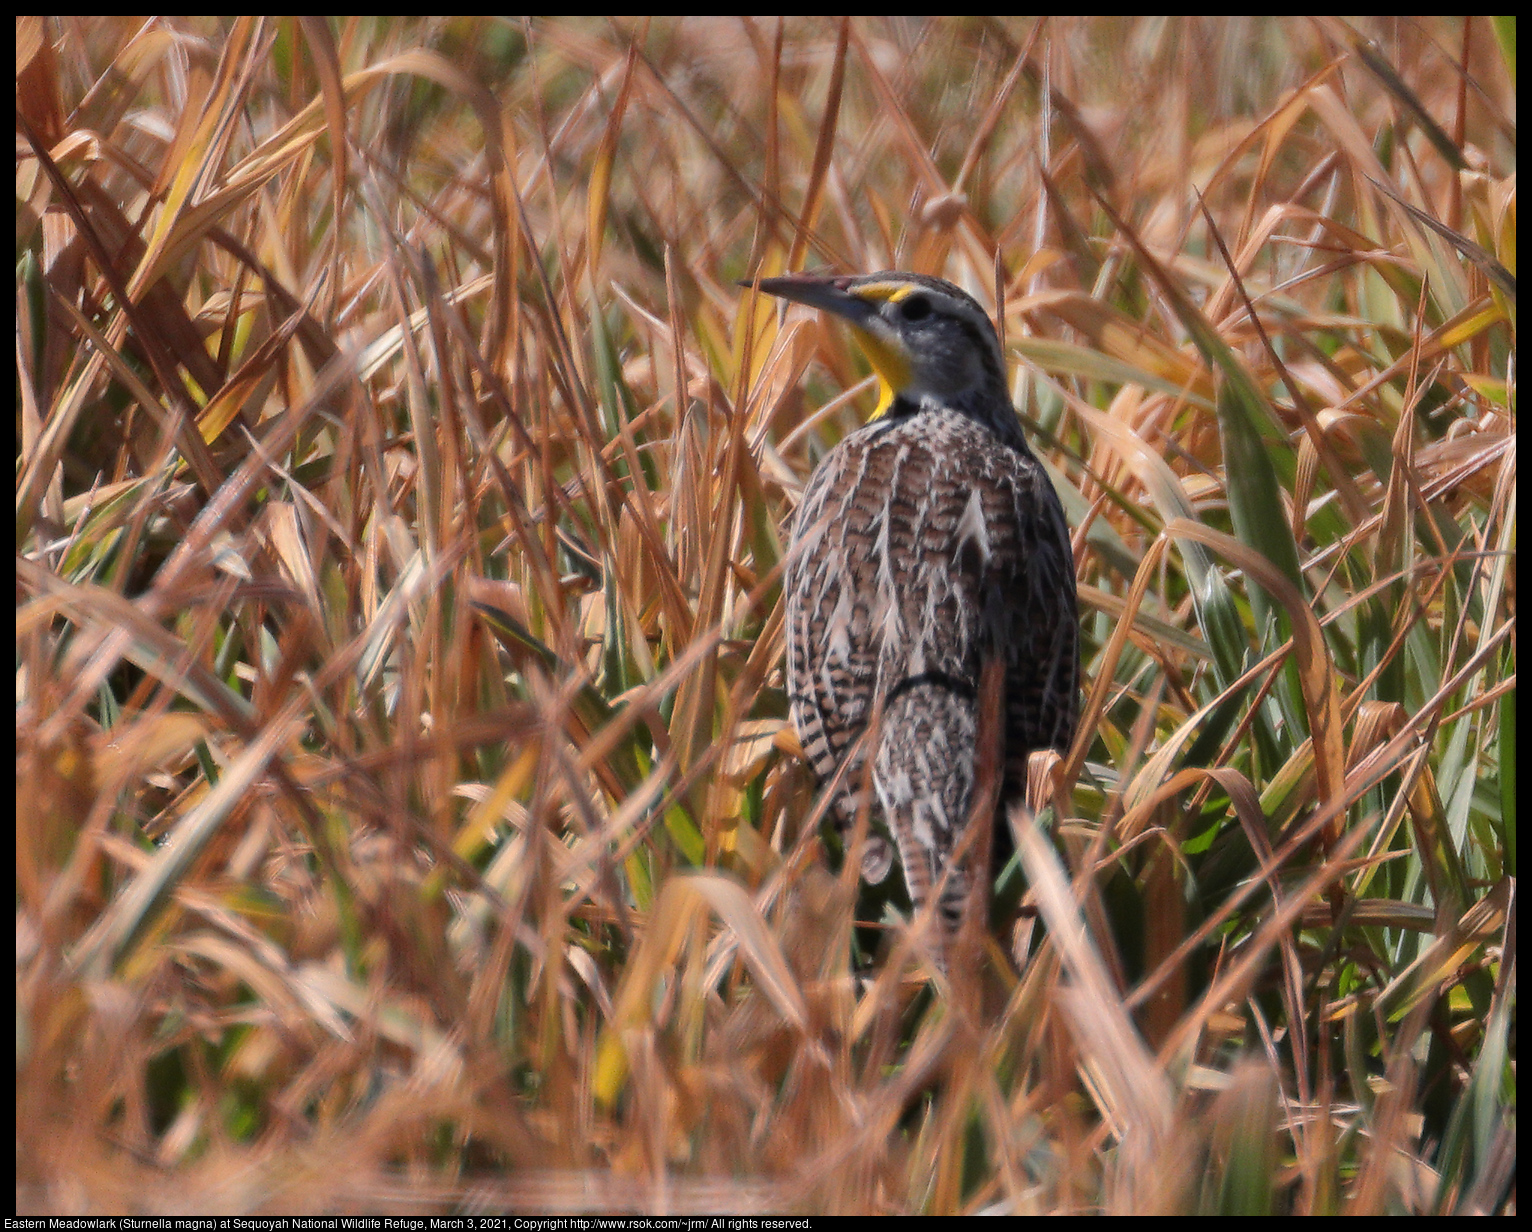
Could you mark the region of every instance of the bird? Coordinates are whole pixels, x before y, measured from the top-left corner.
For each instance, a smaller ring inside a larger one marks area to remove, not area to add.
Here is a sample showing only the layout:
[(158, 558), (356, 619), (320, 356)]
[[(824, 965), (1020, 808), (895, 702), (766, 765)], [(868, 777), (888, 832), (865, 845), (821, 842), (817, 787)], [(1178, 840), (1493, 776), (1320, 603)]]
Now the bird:
[(913, 909), (919, 913), (934, 893), (948, 939), (958, 931), (975, 873), (972, 860), (954, 858), (968, 822), (981, 762), (981, 689), (987, 663), (999, 674), (1001, 775), (994, 838), (1004, 841), (1004, 809), (1025, 794), (1028, 756), (1039, 749), (1066, 751), (1075, 733), (1079, 692), (1079, 630), (1075, 573), (1068, 527), (1057, 492), (1028, 443), (1010, 397), (998, 335), (979, 302), (948, 281), (915, 273), (884, 271), (859, 275), (793, 274), (759, 279), (759, 291), (846, 321), (878, 377), (879, 398), (871, 418), (826, 453), (810, 476), (794, 518), (784, 571), (786, 680), (790, 719), (820, 785), (836, 785), (828, 812), (847, 847), (863, 803), (872, 822), (858, 871), (865, 882), (883, 881), (896, 852)]

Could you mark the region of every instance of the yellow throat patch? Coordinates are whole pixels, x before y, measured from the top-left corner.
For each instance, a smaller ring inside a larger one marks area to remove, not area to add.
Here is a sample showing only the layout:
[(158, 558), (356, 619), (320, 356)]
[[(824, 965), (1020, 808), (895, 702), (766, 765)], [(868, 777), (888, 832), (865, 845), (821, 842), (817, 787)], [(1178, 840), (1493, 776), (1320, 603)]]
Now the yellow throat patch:
[[(912, 375), (908, 355), (900, 345), (855, 325), (852, 334), (879, 377), (879, 399), (869, 422), (886, 413), (899, 393), (909, 385)], [(899, 302), (918, 288), (892, 283), (879, 283), (857, 288), (854, 294), (870, 302)]]

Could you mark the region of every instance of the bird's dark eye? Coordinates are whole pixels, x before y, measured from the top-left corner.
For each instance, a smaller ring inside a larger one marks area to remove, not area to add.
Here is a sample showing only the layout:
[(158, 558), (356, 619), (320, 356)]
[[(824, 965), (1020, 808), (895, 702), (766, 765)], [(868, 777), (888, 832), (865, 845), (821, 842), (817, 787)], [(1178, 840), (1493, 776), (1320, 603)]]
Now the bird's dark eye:
[(925, 297), (918, 295), (913, 295), (901, 302), (900, 308), (901, 314), (906, 321), (919, 321), (929, 316), (931, 312), (931, 305)]

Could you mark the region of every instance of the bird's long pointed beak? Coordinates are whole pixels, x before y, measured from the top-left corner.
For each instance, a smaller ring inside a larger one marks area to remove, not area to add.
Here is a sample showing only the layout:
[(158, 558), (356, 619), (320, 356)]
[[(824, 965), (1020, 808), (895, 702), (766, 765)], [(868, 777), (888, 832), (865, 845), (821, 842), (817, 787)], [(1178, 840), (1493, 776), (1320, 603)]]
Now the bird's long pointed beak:
[(761, 291), (797, 303), (825, 311), (850, 323), (859, 346), (867, 356), (879, 377), (879, 395), (877, 405), (870, 418), (877, 419), (889, 410), (897, 394), (908, 386), (911, 373), (910, 360), (902, 345), (878, 322), (878, 305), (851, 292), (849, 288), (850, 279), (843, 276), (794, 273), (760, 280), (758, 284), (740, 281), (742, 287), (758, 286)]
[(796, 273), (761, 279), (758, 284), (743, 280), (738, 285), (748, 288), (758, 286), (760, 291), (786, 300), (825, 311), (846, 320), (855, 325), (860, 325), (876, 312), (875, 306), (846, 290), (847, 279), (843, 276)]

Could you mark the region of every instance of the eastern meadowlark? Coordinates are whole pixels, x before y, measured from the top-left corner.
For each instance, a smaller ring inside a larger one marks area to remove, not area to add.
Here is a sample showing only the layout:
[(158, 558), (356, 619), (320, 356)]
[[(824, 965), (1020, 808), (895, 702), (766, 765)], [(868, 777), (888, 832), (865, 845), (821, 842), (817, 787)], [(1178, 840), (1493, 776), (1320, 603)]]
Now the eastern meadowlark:
[(938, 909), (949, 930), (956, 929), (968, 897), (971, 861), (951, 859), (968, 820), (979, 762), (981, 677), (987, 661), (1002, 665), (1000, 808), (1023, 795), (1030, 752), (1068, 747), (1076, 724), (1079, 667), (1076, 585), (1068, 530), (1057, 494), (1028, 445), (1011, 402), (998, 337), (979, 303), (950, 283), (932, 277), (889, 271), (857, 276), (791, 275), (760, 280), (760, 290), (846, 319), (880, 379), (880, 398), (871, 421), (841, 441), (814, 470), (795, 518), (784, 583), (787, 605), (787, 683), (791, 716), (808, 760), (822, 783), (829, 783), (847, 758), (831, 814), (849, 840), (870, 758), (874, 830), (863, 853), (862, 876), (873, 883), (885, 877), (893, 859), (879, 830), (891, 837), (917, 912), (939, 884)]

